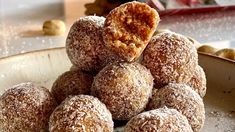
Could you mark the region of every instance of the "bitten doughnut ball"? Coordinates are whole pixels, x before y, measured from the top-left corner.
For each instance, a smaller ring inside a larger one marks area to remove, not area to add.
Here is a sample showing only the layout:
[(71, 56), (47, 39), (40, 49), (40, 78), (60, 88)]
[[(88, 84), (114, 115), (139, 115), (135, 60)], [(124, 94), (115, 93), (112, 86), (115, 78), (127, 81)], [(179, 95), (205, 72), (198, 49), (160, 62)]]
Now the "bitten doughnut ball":
[(153, 83), (153, 78), (149, 70), (140, 64), (138, 63), (114, 63), (107, 66), (98, 73), (93, 82), (91, 91), (92, 95), (97, 97), (105, 104), (112, 114), (114, 120), (127, 120), (134, 116), (143, 111), (148, 101), (152, 91)]
[(79, 69), (86, 71), (96, 71), (101, 69), (105, 66), (104, 61), (109, 56), (109, 52), (105, 47), (103, 40), (102, 35), (103, 26), (105, 19), (104, 17), (92, 16), (85, 16), (87, 17), (82, 17), (74, 23), (70, 29), (66, 42), (66, 50), (69, 58), (73, 65), (74, 65)]
[(83, 131), (90, 132), (113, 132), (113, 126), (114, 124), (112, 120), (112, 116), (111, 114), (104, 104), (94, 97), (86, 95), (79, 95), (67, 98), (55, 109), (50, 118), (49, 125), (49, 131), (52, 132), (85, 132)]
[(192, 77), (198, 63), (198, 56), (197, 51), (194, 45), (187, 38), (179, 34), (177, 34), (173, 32), (164, 32), (153, 37), (152, 39), (146, 48), (143, 54), (143, 57), (142, 64), (148, 68), (151, 72), (155, 80), (155, 82), (156, 86), (160, 88), (161, 87), (171, 82), (183, 83), (187, 83), (191, 78)]
[(125, 127), (125, 132), (151, 132), (155, 131), (160, 132), (193, 132), (192, 128), (191, 127), (188, 122), (187, 118), (181, 114), (181, 113), (174, 109), (170, 109), (166, 107), (162, 107), (164, 108), (161, 108), (145, 112), (142, 113), (134, 117), (129, 121)]
[(53, 111), (57, 105), (56, 101), (50, 93), (48, 89), (45, 88), (40, 86), (36, 86), (35, 84), (28, 82), (30, 83), (22, 83), (14, 86), (6, 91), (0, 98), (0, 130), (6, 132), (15, 132), (22, 131), (33, 132), (46, 131), (48, 128), (48, 123), (50, 115)]
[(77, 70), (73, 71), (68, 71), (59, 76), (54, 83), (52, 87), (51, 92), (54, 96), (58, 103), (61, 103), (64, 99), (70, 95), (86, 94), (90, 94), (90, 90), (93, 80), (93, 76), (87, 73), (80, 71)]
[(197, 92), (201, 97), (204, 97), (205, 96), (207, 87), (206, 86), (206, 76), (204, 70), (198, 65), (196, 68), (195, 72), (194, 72), (193, 76), (187, 84), (193, 88), (193, 90)]
[(194, 132), (199, 132), (203, 126), (204, 124), (205, 117), (205, 113), (204, 104), (202, 99), (192, 88), (185, 84), (182, 84), (170, 83), (164, 87), (160, 89), (156, 89), (153, 91), (153, 95), (148, 105), (148, 109), (155, 109), (160, 108), (164, 106), (175, 109), (182, 113), (188, 120)]
[(107, 15), (104, 26), (103, 34), (103, 38), (107, 47), (116, 54), (120, 56), (123, 60), (131, 62), (132, 61), (137, 59), (140, 55), (150, 40), (160, 20), (159, 16), (156, 10), (147, 5), (148, 4), (137, 2), (129, 2), (124, 4), (123, 4), (118, 7), (114, 9)]

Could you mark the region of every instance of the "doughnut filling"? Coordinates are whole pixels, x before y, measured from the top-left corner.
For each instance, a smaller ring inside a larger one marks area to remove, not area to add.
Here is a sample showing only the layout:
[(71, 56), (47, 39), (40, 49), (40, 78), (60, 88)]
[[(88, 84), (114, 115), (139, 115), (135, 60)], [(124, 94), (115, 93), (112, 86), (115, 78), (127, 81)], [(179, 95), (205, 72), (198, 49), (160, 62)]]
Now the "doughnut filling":
[(129, 2), (127, 3), (122, 5), (112, 10), (107, 16), (104, 24), (103, 37), (104, 40), (107, 47), (116, 54), (120, 56), (123, 60), (130, 62), (137, 59), (141, 54), (144, 49), (150, 40), (160, 20), (159, 16), (155, 9), (152, 8), (146, 4), (138, 2)]

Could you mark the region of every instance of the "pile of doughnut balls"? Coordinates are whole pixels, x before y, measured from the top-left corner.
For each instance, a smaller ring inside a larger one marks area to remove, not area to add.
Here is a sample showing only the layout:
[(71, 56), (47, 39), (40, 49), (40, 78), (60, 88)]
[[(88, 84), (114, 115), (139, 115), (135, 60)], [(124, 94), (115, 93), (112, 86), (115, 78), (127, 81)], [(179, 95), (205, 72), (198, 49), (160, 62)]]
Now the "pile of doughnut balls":
[(185, 36), (172, 32), (163, 32), (156, 35), (153, 35), (160, 20), (158, 13), (146, 4), (137, 2), (130, 2), (121, 5), (110, 12), (107, 17), (89, 16), (79, 18), (72, 26), (68, 35), (66, 42), (66, 48), (68, 56), (73, 65), (70, 70), (64, 73), (57, 78), (52, 87), (51, 92), (46, 88), (42, 87), (30, 82), (16, 85), (6, 91), (0, 98), (0, 129), (6, 132), (24, 131), (31, 132), (47, 131), (54, 132), (110, 132), (114, 131), (114, 122), (127, 121), (124, 130), (126, 132), (143, 132), (147, 131), (172, 132), (198, 132), (202, 129), (205, 118), (205, 112), (203, 98), (206, 92), (206, 79), (204, 71), (198, 64), (198, 55), (194, 44)]

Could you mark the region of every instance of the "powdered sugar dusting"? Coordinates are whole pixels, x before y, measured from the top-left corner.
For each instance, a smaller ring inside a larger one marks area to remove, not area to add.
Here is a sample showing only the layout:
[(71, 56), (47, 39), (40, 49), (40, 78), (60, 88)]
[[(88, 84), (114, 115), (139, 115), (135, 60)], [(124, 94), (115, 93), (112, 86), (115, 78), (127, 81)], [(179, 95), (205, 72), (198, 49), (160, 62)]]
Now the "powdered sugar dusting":
[(6, 132), (15, 131), (27, 131), (31, 132), (36, 131), (42, 131), (47, 130), (47, 126), (48, 126), (47, 122), (49, 121), (49, 117), (52, 112), (56, 106), (57, 104), (55, 100), (46, 88), (34, 85), (35, 84), (28, 82), (30, 83), (22, 83), (14, 86), (5, 92), (0, 98), (0, 129), (6, 131)]
[(125, 128), (125, 132), (135, 132), (152, 131), (167, 132), (171, 131), (178, 132), (193, 132), (192, 128), (191, 127), (188, 122), (187, 118), (181, 114), (181, 113), (174, 109), (170, 109), (166, 107), (162, 107), (164, 108), (161, 108), (145, 112), (142, 113), (132, 118), (127, 124)]
[(60, 130), (61, 131), (97, 131), (112, 132), (113, 130), (113, 125), (112, 116), (104, 104), (100, 102), (97, 98), (91, 96), (85, 95), (79, 95), (77, 96), (69, 97), (60, 104), (51, 115), (49, 125), (49, 130), (52, 131), (56, 131)]
[(176, 109), (180, 112), (185, 116), (186, 116), (194, 132), (195, 131), (200, 131), (204, 123), (205, 117), (205, 111), (203, 101), (201, 97), (190, 87), (185, 84), (182, 84), (170, 83), (164, 87), (160, 89), (157, 89), (153, 91), (153, 95), (148, 105), (149, 110), (150, 109), (154, 109), (159, 108), (165, 106)]
[(121, 120), (127, 120), (144, 110), (152, 91), (153, 83), (153, 78), (149, 70), (143, 66), (137, 63), (115, 63), (107, 66), (102, 70), (98, 74), (95, 78), (92, 87), (91, 91), (93, 95), (99, 98), (102, 102), (106, 104), (107, 108), (111, 111), (114, 119)]
[(191, 78), (198, 63), (198, 58), (197, 51), (194, 45), (185, 37), (181, 35), (177, 34), (173, 32), (163, 32), (153, 37), (143, 54), (143, 59), (142, 64), (149, 68), (154, 77), (156, 85), (159, 87), (163, 86), (171, 82), (185, 83), (189, 81)]
[(53, 84), (51, 91), (51, 92), (54, 96), (59, 104), (60, 103), (64, 100), (64, 99), (70, 95), (88, 94), (90, 94), (90, 90), (93, 80), (93, 76), (87, 73), (81, 71), (75, 70), (71, 71), (68, 71), (59, 76)]
[(187, 84), (193, 88), (201, 97), (204, 97), (205, 96), (207, 87), (206, 86), (206, 76), (204, 71), (201, 66), (198, 65), (196, 68), (195, 72), (194, 72), (193, 76)]
[(105, 48), (103, 40), (102, 35), (103, 26), (105, 19), (104, 17), (92, 16), (85, 16), (87, 17), (82, 17), (73, 24), (69, 32), (66, 42), (66, 48), (68, 56), (73, 64), (79, 69), (87, 71), (94, 71), (99, 70), (105, 65), (104, 63), (106, 58), (110, 58), (108, 56), (110, 55), (109, 51)]

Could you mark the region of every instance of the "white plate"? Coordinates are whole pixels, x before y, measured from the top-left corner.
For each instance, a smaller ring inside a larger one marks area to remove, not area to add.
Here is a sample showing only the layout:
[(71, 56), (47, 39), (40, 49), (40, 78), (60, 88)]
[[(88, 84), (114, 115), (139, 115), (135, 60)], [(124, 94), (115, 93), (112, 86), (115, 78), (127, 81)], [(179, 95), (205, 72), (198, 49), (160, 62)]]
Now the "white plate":
[[(204, 127), (202, 132), (230, 132), (235, 131), (235, 63), (231, 61), (204, 54), (199, 54), (199, 63), (204, 69), (206, 73), (208, 82), (208, 86), (207, 93), (204, 99), (206, 111), (206, 119)], [(71, 63), (68, 59), (64, 48), (57, 48), (53, 49), (50, 49), (32, 52), (0, 59), (0, 93), (4, 92), (4, 90), (18, 83), (30, 81), (38, 83), (50, 89), (51, 85), (58, 75), (66, 71), (71, 67)]]

